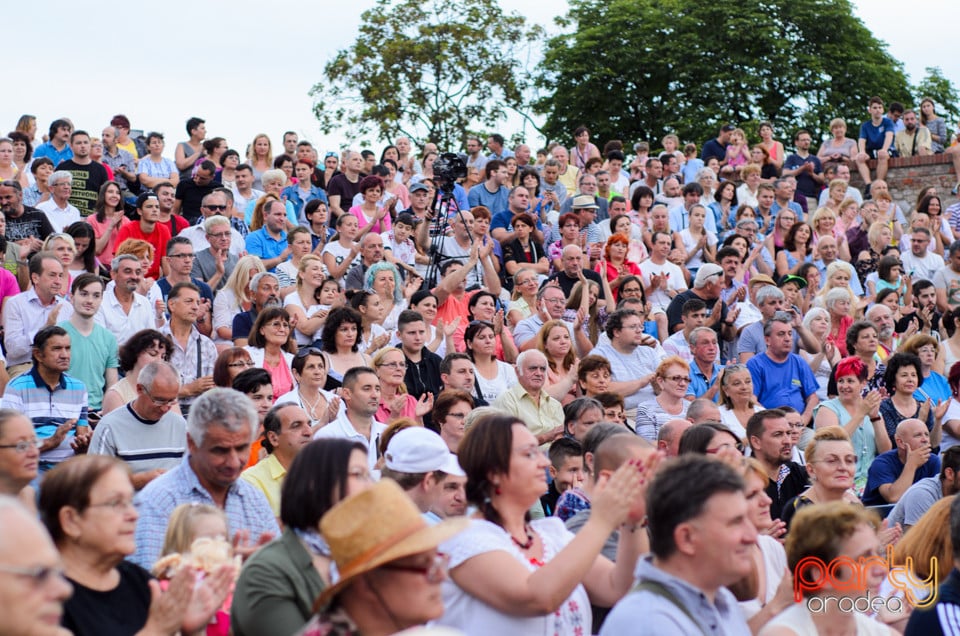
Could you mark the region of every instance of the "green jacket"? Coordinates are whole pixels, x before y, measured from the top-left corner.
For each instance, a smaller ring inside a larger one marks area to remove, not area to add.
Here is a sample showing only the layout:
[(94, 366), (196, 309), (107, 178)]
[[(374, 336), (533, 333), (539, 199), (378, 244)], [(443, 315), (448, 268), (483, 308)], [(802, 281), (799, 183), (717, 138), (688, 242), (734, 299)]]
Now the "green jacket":
[(312, 605), (325, 586), (312, 561), (312, 557), (292, 530), (288, 528), (279, 537), (256, 552), (244, 565), (236, 585), (231, 606), (231, 623), (234, 636), (290, 636), (298, 632), (313, 616)]

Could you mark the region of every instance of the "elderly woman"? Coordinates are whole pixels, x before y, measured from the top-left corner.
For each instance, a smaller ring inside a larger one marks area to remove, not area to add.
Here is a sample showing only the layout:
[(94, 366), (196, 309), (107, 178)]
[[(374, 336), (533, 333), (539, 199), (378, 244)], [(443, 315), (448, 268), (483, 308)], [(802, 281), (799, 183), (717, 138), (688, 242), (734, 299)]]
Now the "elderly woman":
[(857, 466), (854, 478), (854, 488), (858, 496), (862, 495), (867, 482), (868, 469), (876, 456), (891, 449), (892, 446), (879, 411), (881, 396), (878, 390), (872, 390), (863, 395), (865, 391), (868, 371), (865, 365), (857, 357), (846, 357), (836, 365), (836, 378), (838, 397), (821, 402), (814, 410), (814, 424), (816, 429), (832, 426), (841, 426), (850, 437), (857, 459)]
[[(610, 608), (632, 585), (634, 568), (640, 554), (649, 550), (646, 533), (634, 531), (645, 488), (641, 483), (657, 463), (655, 453), (639, 469), (635, 462), (625, 462), (618, 468), (599, 474), (592, 492), (590, 518), (575, 536), (565, 529), (559, 519), (551, 518), (530, 521), (526, 513), (546, 490), (546, 472), (549, 462), (525, 424), (513, 417), (496, 415), (481, 418), (468, 432), (459, 448), (459, 461), (467, 475), (467, 499), (479, 510), (466, 531), (442, 545), (442, 551), (450, 556), (450, 582), (443, 585), (445, 613), (438, 623), (463, 630), (468, 634), (513, 634), (576, 633), (591, 626), (590, 602)], [(615, 565), (599, 553), (606, 538), (620, 526), (620, 537)]]
[(655, 372), (653, 381), (659, 388), (659, 394), (652, 400), (638, 405), (636, 417), (636, 434), (655, 444), (660, 429), (668, 420), (685, 417), (689, 402), (685, 398), (690, 382), (690, 365), (679, 356), (668, 356), (660, 362)]
[(397, 328), (397, 321), (401, 312), (407, 308), (407, 298), (418, 290), (421, 280), (411, 277), (404, 286), (395, 264), (384, 262), (378, 262), (370, 266), (365, 273), (365, 289), (372, 290), (379, 298), (383, 311), (378, 324), (388, 332), (394, 332)]
[[(270, 196), (284, 202), (286, 214), (286, 229), (290, 230), (298, 225), (297, 213), (292, 201), (282, 199), (283, 190), (286, 186), (287, 175), (282, 169), (269, 169), (264, 172), (261, 177), (263, 185), (264, 196)], [(252, 231), (262, 226), (262, 218), (257, 224), (257, 217), (254, 213), (259, 203), (262, 211), (264, 197), (258, 199), (251, 200), (244, 211), (244, 220)]]
[[(803, 581), (804, 602), (792, 602), (760, 631), (761, 636), (839, 633), (870, 635), (891, 634), (892, 630), (859, 610), (854, 599), (866, 594), (875, 599), (888, 570), (876, 559), (863, 561), (864, 555), (880, 553), (881, 542), (878, 536), (879, 520), (876, 514), (861, 507), (838, 503), (828, 503), (806, 509), (797, 514), (792, 531), (786, 541), (787, 568)], [(824, 577), (822, 571), (809, 562), (817, 558), (820, 563), (859, 562), (860, 572), (854, 573), (846, 566), (831, 569), (831, 576)], [(844, 465), (845, 457), (833, 456), (833, 473), (848, 472)], [(859, 583), (855, 586), (839, 584), (850, 577), (856, 577)], [(854, 611), (838, 609), (848, 604)], [(811, 611), (811, 607), (824, 608), (818, 612)], [(825, 466), (819, 472), (827, 472), (831, 467)], [(840, 442), (824, 442), (839, 447)]]
[(511, 300), (508, 306), (507, 315), (507, 320), (511, 328), (515, 327), (518, 322), (532, 315), (536, 306), (539, 277), (534, 270), (524, 267), (516, 271), (513, 277), (513, 288)]
[[(842, 357), (834, 342), (827, 341), (832, 329), (831, 314), (825, 308), (813, 307), (808, 310), (803, 319), (803, 325), (812, 335), (815, 340), (825, 344), (817, 354), (812, 354), (801, 349), (799, 353), (810, 365), (819, 386), (817, 394), (821, 401), (827, 400), (827, 388), (833, 367)], [(844, 332), (844, 344), (846, 340)]]
[(247, 350), (240, 347), (230, 347), (220, 352), (214, 365), (213, 377), (214, 385), (223, 388), (231, 388), (233, 381), (239, 374), (248, 369), (256, 366)]
[(234, 565), (221, 565), (211, 574), (201, 578), (193, 567), (183, 567), (172, 579), (166, 592), (162, 593), (147, 571), (125, 559), (134, 553), (134, 532), (139, 514), (133, 504), (134, 489), (128, 467), (116, 458), (100, 455), (79, 455), (63, 462), (45, 475), (39, 503), (40, 516), (60, 552), (64, 574), (73, 587), (73, 594), (64, 606), (62, 625), (75, 634), (144, 634), (204, 633), (207, 624), (226, 599), (234, 574)]
[(884, 248), (890, 244), (893, 237), (893, 232), (888, 224), (879, 221), (870, 225), (868, 232), (868, 249), (860, 252), (855, 258), (855, 265), (857, 273), (863, 283), (869, 274), (877, 270)]
[(794, 514), (805, 506), (835, 502), (860, 503), (852, 491), (856, 471), (857, 457), (847, 432), (841, 426), (825, 426), (816, 430), (805, 451), (806, 466), (811, 479), (811, 486), (785, 503), (781, 518), (789, 527)]
[(836, 118), (830, 121), (830, 129), (832, 137), (823, 142), (818, 151), (817, 156), (823, 161), (830, 161), (837, 162), (844, 161), (848, 162), (852, 161), (857, 151), (857, 141), (846, 137), (847, 126), (844, 119)]
[(930, 434), (930, 443), (933, 448), (939, 446), (941, 434), (941, 419), (950, 403), (946, 401), (940, 404), (934, 403), (932, 399), (920, 400), (915, 397), (915, 393), (923, 383), (922, 364), (916, 355), (909, 353), (897, 353), (888, 358), (884, 378), (884, 382), (888, 397), (883, 399), (879, 408), (891, 444), (895, 444), (896, 428), (904, 419), (917, 419), (924, 422)]
[(268, 633), (293, 634), (302, 628), (311, 617), (317, 596), (332, 583), (332, 560), (328, 544), (320, 533), (320, 520), (337, 502), (368, 489), (373, 483), (368, 469), (366, 448), (361, 442), (330, 438), (313, 441), (300, 451), (287, 472), (281, 492), (280, 515), (284, 530), (282, 535), (256, 552), (246, 563), (236, 584), (231, 609), (232, 630), (235, 636), (257, 636)]
[(389, 423), (400, 418), (411, 418), (422, 424), (424, 415), (430, 412), (433, 406), (434, 395), (426, 392), (419, 400), (407, 392), (404, 380), (407, 367), (405, 355), (400, 348), (386, 347), (374, 354), (372, 362), (381, 384), (380, 406), (374, 417), (378, 422)]
[(826, 272), (826, 280), (814, 301), (814, 306), (824, 306), (827, 294), (834, 289), (840, 289), (847, 292), (849, 303), (848, 315), (857, 316), (862, 309), (862, 305), (865, 301), (857, 297), (850, 288), (850, 282), (855, 274), (851, 265), (845, 262), (837, 260), (828, 266)]
[[(101, 414), (105, 415), (115, 409), (125, 405), (137, 397), (137, 380), (142, 369), (151, 362), (160, 360), (169, 361), (173, 351), (173, 344), (170, 337), (154, 330), (142, 330), (135, 333), (120, 347), (118, 356), (119, 368), (125, 376), (104, 392)], [(178, 411), (179, 407), (175, 405), (174, 410)]]
[(743, 364), (732, 364), (725, 367), (717, 381), (720, 387), (719, 396), (721, 422), (740, 439), (746, 439), (746, 426), (753, 414), (763, 410), (763, 406), (757, 403), (755, 399), (752, 378), (748, 368)]
[(842, 288), (832, 288), (823, 297), (824, 309), (828, 312), (830, 324), (829, 331), (824, 342), (833, 345), (841, 357), (846, 357), (848, 353), (846, 342), (846, 333), (854, 321), (851, 312), (850, 290)]

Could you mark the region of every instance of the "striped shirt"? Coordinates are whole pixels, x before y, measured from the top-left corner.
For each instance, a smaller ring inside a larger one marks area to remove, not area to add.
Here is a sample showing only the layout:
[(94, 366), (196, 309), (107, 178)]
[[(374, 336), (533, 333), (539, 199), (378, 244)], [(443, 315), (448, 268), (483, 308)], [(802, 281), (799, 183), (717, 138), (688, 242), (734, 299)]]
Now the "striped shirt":
[(130, 403), (123, 407), (114, 410), (103, 417), (93, 433), (88, 452), (92, 454), (110, 455), (121, 459), (126, 462), (134, 473), (151, 471), (156, 469), (171, 470), (176, 468), (180, 463), (187, 450), (186, 437), (186, 423), (182, 415), (169, 410), (159, 420), (153, 421), (144, 419), (137, 414)]
[[(77, 419), (76, 427), (88, 427), (87, 414), (88, 397), (85, 384), (61, 372), (59, 383), (53, 387), (47, 385), (34, 365), (30, 371), (10, 381), (5, 390), (0, 407), (13, 409), (22, 413), (32, 420), (37, 438), (43, 440), (52, 437), (59, 426), (72, 419)], [(76, 431), (70, 430), (59, 446), (41, 454), (41, 462), (57, 463), (75, 455), (71, 445)]]

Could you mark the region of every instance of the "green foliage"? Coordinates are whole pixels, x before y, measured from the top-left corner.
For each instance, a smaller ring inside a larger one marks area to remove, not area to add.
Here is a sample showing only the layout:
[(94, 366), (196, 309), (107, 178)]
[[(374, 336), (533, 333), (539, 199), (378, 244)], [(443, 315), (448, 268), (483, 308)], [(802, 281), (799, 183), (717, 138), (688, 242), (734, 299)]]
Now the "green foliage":
[(932, 98), (936, 106), (936, 112), (950, 122), (957, 122), (960, 118), (960, 97), (957, 90), (949, 79), (944, 76), (940, 67), (925, 67), (926, 75), (915, 88), (914, 92), (917, 97), (917, 108), (919, 108), (919, 101), (926, 97)]
[(378, 0), (376, 7), (363, 13), (358, 40), (348, 49), (339, 51), (325, 67), (325, 80), (317, 83), (309, 93), (315, 99), (314, 112), (325, 134), (342, 127), (353, 139), (369, 133), (384, 141), (401, 134), (417, 140), (433, 141), (443, 149), (460, 148), (469, 129), (495, 126), (511, 110), (523, 110), (524, 93), (531, 78), (519, 61), (526, 46), (542, 37), (542, 28), (526, 26), (525, 18), (516, 13), (504, 14), (496, 0), (464, 0), (454, 3), (438, 0)]
[(845, 117), (851, 129), (867, 118), (867, 98), (876, 93), (888, 101), (908, 98), (909, 90), (902, 66), (854, 15), (847, 0), (570, 0), (570, 13), (557, 23), (574, 31), (549, 39), (536, 85), (541, 96), (533, 103), (534, 111), (547, 116), (544, 132), (550, 137), (568, 142), (576, 125), (586, 124), (598, 139), (649, 140), (655, 148), (664, 134), (677, 133), (683, 141), (701, 142), (712, 137), (723, 123), (745, 124), (748, 135), (757, 138), (756, 121), (771, 120), (783, 138), (790, 138), (794, 129), (802, 126), (826, 137), (830, 118)]

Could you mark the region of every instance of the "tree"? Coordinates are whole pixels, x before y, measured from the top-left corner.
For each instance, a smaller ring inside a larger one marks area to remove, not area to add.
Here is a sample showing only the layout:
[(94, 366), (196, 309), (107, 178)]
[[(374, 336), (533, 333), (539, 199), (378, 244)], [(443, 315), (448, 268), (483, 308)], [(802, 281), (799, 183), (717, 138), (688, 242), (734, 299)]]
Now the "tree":
[[(741, 124), (770, 119), (786, 138), (799, 126), (826, 133), (831, 117), (844, 117), (852, 127), (867, 117), (867, 98), (876, 93), (888, 100), (902, 99), (910, 94), (902, 66), (853, 14), (848, 0), (570, 0), (570, 13), (558, 23), (573, 30), (549, 40), (536, 85), (542, 96), (533, 102), (534, 111), (546, 115), (545, 133), (554, 138), (569, 141), (576, 126), (584, 123), (600, 139), (649, 140), (656, 148), (662, 135), (676, 132), (683, 140), (701, 143), (715, 135), (725, 122)], [(751, 126), (748, 135), (757, 135), (756, 128)]]
[(398, 5), (390, 0), (379, 0), (374, 8), (364, 12), (357, 41), (348, 49), (339, 51), (325, 67), (326, 81), (317, 83), (309, 93), (315, 99), (314, 112), (325, 134), (344, 125), (352, 138), (373, 132), (383, 141), (401, 135), (437, 143), (441, 149), (460, 148), (468, 129), (495, 126), (510, 109), (522, 111), (529, 75), (521, 65), (519, 52), (543, 36), (541, 27), (527, 27), (525, 19), (517, 13), (505, 14), (495, 0), (464, 0), (454, 3), (441, 0), (402, 0)]
[(949, 79), (944, 76), (940, 67), (925, 67), (926, 75), (914, 89), (914, 93), (919, 100), (929, 96), (935, 103), (938, 113), (949, 121), (955, 122), (960, 120), (960, 100), (957, 90)]

